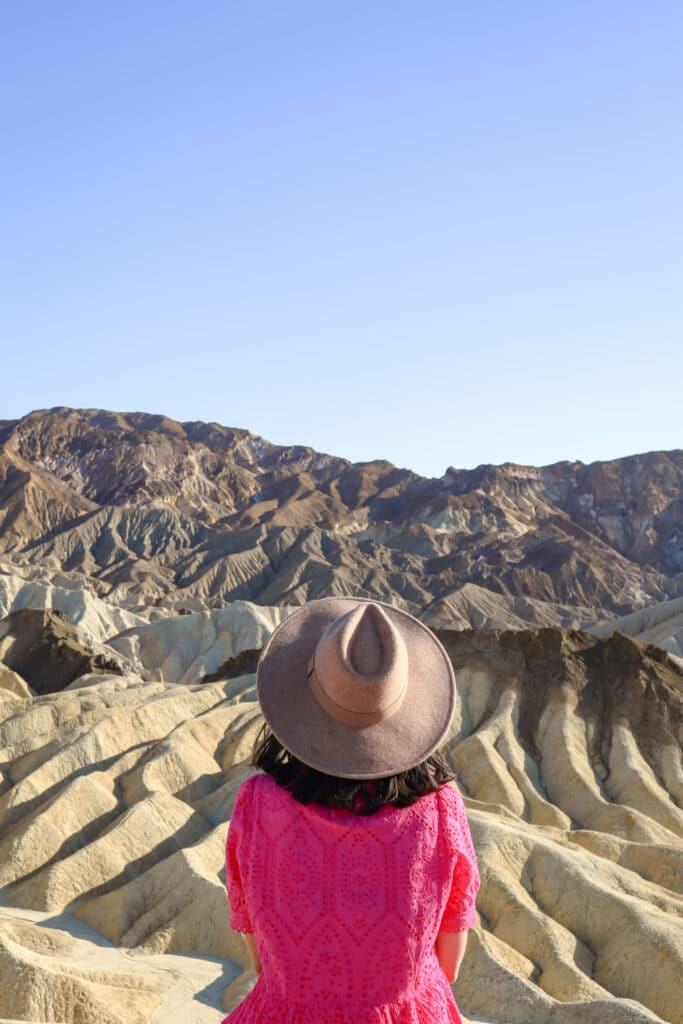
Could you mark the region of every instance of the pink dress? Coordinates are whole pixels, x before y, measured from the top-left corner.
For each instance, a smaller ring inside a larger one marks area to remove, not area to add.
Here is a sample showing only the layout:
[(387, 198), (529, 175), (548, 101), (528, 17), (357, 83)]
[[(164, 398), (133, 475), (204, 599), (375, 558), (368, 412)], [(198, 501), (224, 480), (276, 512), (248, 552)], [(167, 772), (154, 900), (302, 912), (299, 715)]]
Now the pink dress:
[(457, 932), (468, 930), (478, 921), (474, 902), (481, 882), (462, 797), (452, 783), (404, 808), (385, 806), (372, 816), (355, 815), (352, 811), (299, 803), (268, 774), (259, 773), (247, 779), (238, 790), (226, 843), (226, 884), (232, 930), (253, 934), (263, 968), (253, 989), (221, 1024), (459, 1024), (463, 1024), (452, 992), (433, 949), (438, 931)]

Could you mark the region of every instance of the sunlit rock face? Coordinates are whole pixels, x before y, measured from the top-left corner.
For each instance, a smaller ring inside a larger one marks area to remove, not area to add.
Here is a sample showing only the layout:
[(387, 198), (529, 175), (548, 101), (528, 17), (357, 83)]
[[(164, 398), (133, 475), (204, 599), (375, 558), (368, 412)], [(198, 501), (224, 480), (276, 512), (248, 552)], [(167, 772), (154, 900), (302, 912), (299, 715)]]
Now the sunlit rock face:
[[(480, 1014), (490, 1011), (496, 985), (507, 1008), (504, 1020), (632, 1020), (646, 1008), (658, 1019), (680, 1022), (683, 937), (683, 777), (680, 748), (683, 731), (683, 671), (660, 649), (643, 645), (619, 633), (605, 641), (577, 631), (541, 630), (502, 633), (474, 631), (438, 633), (453, 659), (461, 698), (458, 719), (447, 748), (466, 793), (474, 840), (485, 873), (477, 906), (483, 919), (457, 988), (464, 1005)], [(643, 1004), (640, 1009), (608, 1009), (599, 1003), (608, 993)], [(552, 1001), (544, 1003), (535, 988), (564, 1003), (589, 1000), (571, 1016), (567, 1005), (556, 1018)]]
[[(279, 446), (244, 430), (203, 422), (178, 422), (160, 415), (58, 407), (0, 423), (0, 552), (5, 570), (37, 585), (53, 584), (61, 593), (55, 599), (73, 622), (64, 591), (80, 590), (145, 620), (169, 610), (197, 612), (241, 599), (265, 606), (297, 606), (313, 598), (339, 594), (386, 599), (439, 626), (516, 629), (526, 625), (580, 627), (683, 596), (683, 451), (651, 452), (599, 463), (559, 462), (548, 466), (482, 465), (468, 471), (449, 467), (441, 478), (428, 478), (380, 459), (358, 464), (302, 446)], [(90, 600), (80, 617), (103, 641), (98, 607)], [(136, 624), (120, 621), (111, 634)]]
[[(438, 631), (455, 667), (460, 701), (446, 749), (465, 799), (483, 881), (477, 902), (481, 922), (470, 934), (467, 953), (454, 991), (465, 1021), (488, 1020), (500, 1024), (683, 1021), (683, 771), (682, 766), (683, 672), (664, 652), (619, 634), (603, 640), (581, 631), (546, 629)], [(225, 889), (224, 847), (236, 790), (251, 772), (250, 751), (261, 722), (253, 673), (200, 684), (91, 672), (59, 694), (10, 693), (0, 704), (0, 983), (0, 1019), (139, 1022), (188, 1019), (191, 994), (202, 992), (197, 1020), (217, 1022), (251, 985), (243, 941), (229, 929)], [(240, 611), (228, 653), (256, 642)]]
[(683, 666), (683, 596), (675, 599), (654, 604), (614, 620), (609, 620), (591, 627), (591, 631), (594, 635), (603, 637), (610, 636), (616, 629), (645, 643), (652, 644), (666, 651)]

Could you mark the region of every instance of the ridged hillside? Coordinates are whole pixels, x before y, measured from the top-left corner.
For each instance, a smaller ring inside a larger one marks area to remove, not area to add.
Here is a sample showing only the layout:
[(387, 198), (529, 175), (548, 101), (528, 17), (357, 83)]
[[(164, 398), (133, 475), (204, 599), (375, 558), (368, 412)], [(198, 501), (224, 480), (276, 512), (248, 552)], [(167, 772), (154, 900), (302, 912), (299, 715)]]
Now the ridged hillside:
[[(481, 923), (473, 930), (455, 992), (465, 1020), (502, 1024), (683, 1022), (681, 979), (683, 975), (683, 672), (664, 652), (619, 634), (603, 640), (577, 630), (439, 631), (457, 672), (458, 710), (446, 747), (465, 797), (483, 882), (477, 902)], [(196, 685), (90, 673), (60, 693), (32, 697), (8, 690), (0, 704), (0, 887), (1, 964), (0, 1016), (34, 1020), (111, 1020), (120, 1023), (182, 1019), (163, 1007), (184, 1005), (197, 963), (215, 963), (201, 1020), (218, 1022), (251, 984), (242, 940), (228, 928), (223, 851), (236, 789), (248, 774), (251, 745), (261, 723), (252, 674)], [(262, 646), (274, 622), (255, 615), (249, 632), (247, 605), (234, 615), (232, 641), (223, 645), (219, 658)], [(183, 969), (164, 970), (164, 956), (187, 954)], [(82, 959), (88, 951), (101, 968), (94, 976)], [(63, 922), (57, 933), (45, 919)]]
[(449, 467), (440, 478), (426, 478), (385, 461), (355, 463), (301, 446), (278, 446), (246, 431), (203, 422), (180, 423), (162, 416), (58, 407), (0, 423), (0, 553), (7, 569), (39, 582), (69, 583), (137, 613), (155, 603), (188, 602), (190, 607), (216, 607), (242, 599), (265, 605), (297, 605), (316, 597), (341, 594), (390, 599), (405, 609), (443, 625), (503, 628), (530, 624), (581, 627), (683, 595), (683, 451), (653, 452), (595, 464), (560, 462), (549, 466), (483, 465), (469, 471)]

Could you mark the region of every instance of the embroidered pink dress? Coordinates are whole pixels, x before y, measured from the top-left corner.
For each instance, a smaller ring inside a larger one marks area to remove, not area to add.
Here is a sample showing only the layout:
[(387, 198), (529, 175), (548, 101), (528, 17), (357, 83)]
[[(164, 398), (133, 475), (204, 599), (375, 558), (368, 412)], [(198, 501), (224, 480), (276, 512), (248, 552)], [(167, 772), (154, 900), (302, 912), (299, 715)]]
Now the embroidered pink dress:
[(435, 957), (434, 946), (437, 931), (456, 932), (468, 930), (478, 921), (474, 902), (481, 882), (462, 797), (451, 783), (403, 808), (385, 806), (372, 816), (355, 815), (352, 811), (299, 803), (269, 775), (259, 773), (244, 781), (237, 794), (226, 845), (226, 884), (232, 930), (253, 934), (263, 968), (251, 993), (224, 1019), (223, 1024), (455, 1024), (462, 1023), (450, 986)]

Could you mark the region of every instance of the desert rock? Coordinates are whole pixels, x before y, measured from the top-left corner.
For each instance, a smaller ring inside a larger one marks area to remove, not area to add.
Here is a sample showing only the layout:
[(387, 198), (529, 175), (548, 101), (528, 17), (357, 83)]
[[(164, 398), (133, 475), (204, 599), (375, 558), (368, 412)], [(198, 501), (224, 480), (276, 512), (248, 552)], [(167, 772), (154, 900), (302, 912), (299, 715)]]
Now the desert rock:
[(83, 638), (60, 610), (44, 610), (24, 608), (9, 613), (0, 623), (0, 658), (5, 665), (19, 674), (36, 693), (51, 693), (62, 689), (82, 674), (101, 671), (124, 672), (132, 667), (130, 662), (105, 644), (90, 643)]
[[(681, 1024), (683, 961), (683, 836), (681, 750), (683, 674), (662, 652), (620, 634), (603, 640), (581, 631), (549, 629), (507, 631), (464, 630), (439, 633), (456, 667), (460, 707), (446, 746), (465, 796), (482, 877), (478, 906), (480, 917), (454, 990), (465, 1020), (489, 1019), (497, 1024), (545, 1024), (550, 1020)], [(215, 1000), (216, 1022), (251, 984), (242, 939), (229, 930), (223, 852), (235, 792), (253, 770), (247, 761), (261, 721), (252, 675), (201, 684), (143, 681), (128, 674), (15, 703), (8, 714), (0, 704), (0, 813), (2, 896), (9, 912), (65, 914), (100, 934), (114, 949), (156, 969), (163, 956), (206, 956), (224, 965), (222, 987)], [(145, 1014), (161, 996), (152, 972), (143, 985)], [(42, 978), (43, 956), (23, 946), (11, 962), (35, 958), (35, 978)], [(119, 994), (118, 1022), (138, 1021), (127, 1009), (127, 980)], [(32, 1003), (20, 1006), (20, 1014), (59, 1019)], [(74, 956), (64, 945), (59, 970), (65, 975)], [(102, 992), (82, 987), (95, 1008)], [(11, 1002), (1, 1013), (18, 1012)]]

